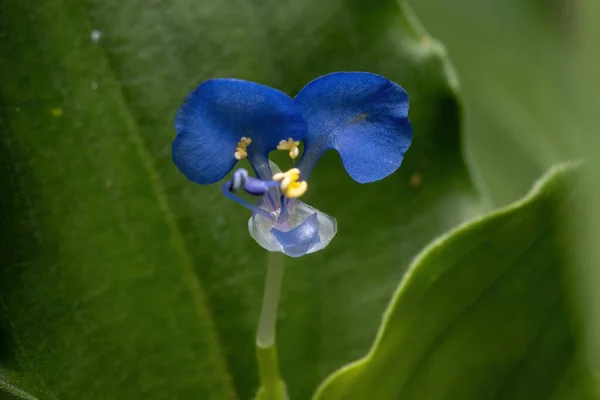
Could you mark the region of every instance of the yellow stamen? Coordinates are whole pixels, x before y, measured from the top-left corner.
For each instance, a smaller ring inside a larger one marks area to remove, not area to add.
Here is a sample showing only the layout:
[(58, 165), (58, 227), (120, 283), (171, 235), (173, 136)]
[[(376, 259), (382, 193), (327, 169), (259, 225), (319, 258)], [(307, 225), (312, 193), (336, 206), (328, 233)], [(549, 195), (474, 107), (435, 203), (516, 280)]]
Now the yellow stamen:
[(300, 142), (299, 141), (295, 141), (290, 137), (287, 141), (282, 139), (277, 147), (278, 150), (289, 150), (289, 156), (293, 159), (297, 158), (299, 154), (299, 150), (298, 148), (300, 144)]
[(273, 176), (273, 180), (281, 182), (280, 187), (282, 192), (285, 197), (292, 198), (297, 198), (303, 195), (307, 190), (308, 185), (306, 181), (297, 181), (300, 177), (300, 170), (296, 168), (293, 168), (289, 170), (290, 171), (277, 173)]
[(234, 156), (237, 160), (245, 159), (247, 156), (247, 149), (248, 145), (250, 145), (252, 141), (251, 138), (247, 137), (242, 137), (238, 143), (235, 151)]

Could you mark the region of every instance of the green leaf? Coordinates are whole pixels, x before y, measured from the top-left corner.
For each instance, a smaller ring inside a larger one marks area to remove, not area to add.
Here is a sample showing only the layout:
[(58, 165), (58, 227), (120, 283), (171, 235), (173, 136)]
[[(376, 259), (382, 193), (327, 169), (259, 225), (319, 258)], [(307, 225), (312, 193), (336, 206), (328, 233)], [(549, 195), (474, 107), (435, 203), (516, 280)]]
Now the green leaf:
[(564, 252), (567, 243), (561, 229), (561, 217), (574, 204), (576, 197), (569, 182), (574, 174), (572, 165), (553, 169), (523, 200), (460, 227), (434, 242), (416, 258), (390, 304), (375, 343), (366, 357), (338, 371), (326, 380), (316, 395), (317, 400), (380, 398), (391, 399), (511, 399), (587, 399), (594, 398), (587, 389), (587, 376), (581, 371), (568, 315), (568, 304), (561, 275), (565, 273)]
[(551, 166), (562, 160), (580, 157), (582, 148), (577, 132), (572, 128), (576, 120), (572, 98), (573, 88), (572, 75), (569, 71), (572, 61), (573, 28), (576, 24), (574, 17), (580, 4), (561, 0), (491, 0), (483, 2), (476, 0), (416, 0), (410, 2), (431, 32), (444, 42), (455, 64), (462, 83), (467, 111), (464, 136), (470, 162), (476, 169), (479, 180), (493, 204), (503, 205), (521, 198), (531, 185)]
[(12, 377), (10, 372), (5, 371), (0, 368), (0, 389), (4, 390), (0, 392), (0, 399), (7, 400), (13, 399), (15, 398), (27, 400), (36, 400), (38, 398), (28, 393), (16, 386), (18, 383), (18, 378)]
[(583, 1), (580, 6), (577, 30), (578, 45), (574, 53), (572, 73), (575, 78), (576, 107), (578, 111), (577, 128), (582, 134), (582, 143), (588, 161), (584, 176), (580, 183), (585, 195), (573, 210), (571, 223), (572, 241), (576, 266), (574, 276), (578, 286), (575, 298), (580, 311), (581, 323), (584, 328), (582, 336), (586, 349), (586, 356), (590, 369), (594, 372), (596, 387), (600, 392), (600, 307), (600, 292), (597, 287), (600, 280), (600, 247), (596, 244), (600, 231), (600, 188), (598, 184), (600, 176), (600, 160), (597, 155), (600, 150), (600, 138), (596, 131), (600, 121), (600, 116), (597, 111), (600, 91), (600, 54), (595, 50), (600, 32), (600, 26), (595, 22), (600, 14), (600, 3), (592, 1)]
[[(0, 282), (0, 320), (9, 342), (0, 357), (6, 366), (21, 374), (22, 383), (15, 385), (44, 399), (119, 398), (230, 398), (234, 391), (207, 304), (178, 231), (142, 140), (102, 48), (90, 42), (90, 24), (80, 2), (8, 2), (3, 2), (0, 77), (2, 112), (0, 125), (1, 217), (2, 278)], [(102, 88), (91, 89), (92, 82), (101, 82)]]
[(273, 2), (172, 0), (167, 2), (132, 0), (4, 0), (0, 17), (0, 93), (1, 249), (4, 259), (0, 284), (0, 323), (8, 339), (7, 351), (0, 353), (0, 361), (18, 377), (23, 389), (47, 398), (75, 399), (88, 398), (250, 398), (258, 388), (253, 336), (259, 310), (267, 254), (246, 233), (247, 211), (223, 199), (218, 187), (202, 187), (186, 181), (169, 160), (174, 115), (186, 94), (205, 78), (225, 76), (254, 80), (294, 94), (311, 79), (335, 70), (363, 70), (380, 73), (404, 86), (409, 92), (415, 140), (398, 174), (365, 187), (350, 180), (335, 154), (328, 154), (317, 166), (306, 201), (338, 219), (339, 233), (327, 250), (288, 262), (278, 334), (281, 369), (291, 398), (308, 398), (318, 383), (337, 367), (365, 353), (375, 332), (379, 316), (410, 259), (429, 241), (456, 224), (480, 212), (479, 202), (461, 154), (461, 108), (456, 96), (456, 82), (441, 45), (426, 35), (408, 9), (394, 1), (324, 0)]

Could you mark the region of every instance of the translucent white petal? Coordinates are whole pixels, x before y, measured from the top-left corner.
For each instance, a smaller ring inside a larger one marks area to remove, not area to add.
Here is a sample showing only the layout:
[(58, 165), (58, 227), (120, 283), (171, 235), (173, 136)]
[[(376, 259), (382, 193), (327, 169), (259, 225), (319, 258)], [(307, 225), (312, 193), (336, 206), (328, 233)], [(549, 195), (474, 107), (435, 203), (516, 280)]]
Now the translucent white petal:
[(300, 201), (294, 200), (289, 202), (287, 211), (289, 216), (285, 222), (275, 222), (255, 213), (248, 221), (248, 227), (250, 235), (255, 239), (257, 243), (267, 250), (275, 252), (281, 252), (296, 257), (303, 254), (292, 253), (288, 252), (272, 233), (271, 229), (276, 229), (283, 232), (287, 232), (293, 229), (299, 225), (312, 215), (316, 213), (319, 226), (318, 230), (319, 240), (312, 244), (307, 250), (305, 254), (313, 253), (326, 247), (331, 241), (337, 232), (337, 224), (336, 219)]

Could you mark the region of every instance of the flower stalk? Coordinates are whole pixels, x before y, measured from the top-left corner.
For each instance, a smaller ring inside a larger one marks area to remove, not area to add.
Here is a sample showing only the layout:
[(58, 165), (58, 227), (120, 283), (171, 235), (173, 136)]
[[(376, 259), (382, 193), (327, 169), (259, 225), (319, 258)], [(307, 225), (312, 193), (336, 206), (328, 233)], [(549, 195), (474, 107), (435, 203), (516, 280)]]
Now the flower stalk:
[(264, 293), (263, 298), (256, 337), (257, 355), (260, 380), (261, 386), (255, 400), (287, 400), (288, 398), (284, 384), (280, 377), (278, 363), (276, 345), (276, 323), (279, 300), (280, 299), (284, 265), (284, 257), (282, 253), (274, 252), (270, 252), (268, 257), (267, 270)]

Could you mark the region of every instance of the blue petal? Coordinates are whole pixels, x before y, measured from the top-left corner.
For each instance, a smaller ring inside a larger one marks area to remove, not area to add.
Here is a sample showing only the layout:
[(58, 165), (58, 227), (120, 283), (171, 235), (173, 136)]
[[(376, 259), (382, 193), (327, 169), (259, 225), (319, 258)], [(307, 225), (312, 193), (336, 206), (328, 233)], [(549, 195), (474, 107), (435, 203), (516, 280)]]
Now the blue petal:
[(184, 175), (192, 181), (203, 184), (217, 183), (233, 168), (237, 161), (234, 156), (237, 144), (241, 137), (250, 137), (252, 141), (247, 150), (251, 162), (254, 154), (257, 158), (264, 157), (278, 145), (279, 141), (290, 137), (301, 141), (306, 131), (306, 124), (299, 109), (290, 97), (283, 93), (270, 87), (251, 82), (234, 79), (213, 79), (200, 84), (187, 98), (177, 114), (175, 121), (177, 136), (172, 145), (173, 161)]
[(361, 72), (337, 72), (315, 79), (303, 88), (295, 98), (308, 124), (308, 132), (305, 138), (305, 151), (299, 167), (305, 179), (325, 151), (332, 148), (339, 152), (345, 168), (352, 178), (361, 183), (372, 182), (383, 178), (395, 171), (401, 165), (404, 155), (412, 142), (412, 127), (408, 119), (409, 102), (407, 93), (402, 87), (379, 75)]
[(292, 257), (299, 257), (307, 253), (311, 247), (319, 243), (320, 242), (319, 231), (319, 223), (317, 219), (317, 213), (314, 213), (303, 221), (303, 222), (288, 232), (283, 232), (274, 228), (270, 230), (275, 237), (283, 247), (284, 253)]

